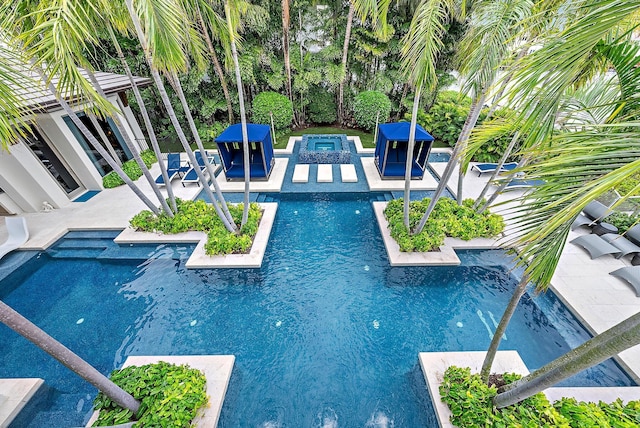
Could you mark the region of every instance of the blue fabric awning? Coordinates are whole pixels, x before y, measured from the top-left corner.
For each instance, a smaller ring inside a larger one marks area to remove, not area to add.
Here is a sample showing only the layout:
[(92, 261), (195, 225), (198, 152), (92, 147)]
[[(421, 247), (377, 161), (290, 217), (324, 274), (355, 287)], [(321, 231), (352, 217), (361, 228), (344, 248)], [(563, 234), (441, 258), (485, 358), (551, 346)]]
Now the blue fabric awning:
[[(379, 133), (384, 136), (386, 140), (399, 141), (408, 141), (409, 138), (410, 122), (398, 122), (396, 123), (379, 124)], [(417, 124), (416, 127), (416, 135), (415, 137), (416, 141), (433, 141), (434, 139), (424, 128)]]
[[(242, 143), (242, 131), (241, 124), (235, 124), (230, 126), (218, 136), (215, 140), (216, 143), (222, 143), (237, 142)], [(247, 124), (248, 142), (264, 141), (270, 132), (270, 128), (268, 125), (256, 124)]]

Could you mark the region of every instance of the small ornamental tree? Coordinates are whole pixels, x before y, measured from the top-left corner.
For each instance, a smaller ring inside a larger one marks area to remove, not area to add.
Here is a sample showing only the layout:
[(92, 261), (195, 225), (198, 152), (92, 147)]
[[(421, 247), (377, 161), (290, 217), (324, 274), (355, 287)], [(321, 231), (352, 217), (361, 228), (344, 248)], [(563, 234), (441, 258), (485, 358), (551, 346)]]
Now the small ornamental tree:
[(293, 106), (291, 101), (285, 96), (274, 92), (269, 91), (258, 94), (254, 99), (252, 105), (252, 119), (254, 123), (271, 125), (271, 118), (270, 114), (273, 114), (274, 127), (278, 130), (286, 129), (290, 127), (293, 119)]
[(378, 123), (386, 123), (389, 119), (391, 108), (391, 102), (387, 96), (383, 93), (378, 91), (366, 91), (357, 95), (354, 102), (354, 117), (358, 125), (362, 128), (368, 131), (373, 131), (376, 124), (376, 117), (378, 117)]

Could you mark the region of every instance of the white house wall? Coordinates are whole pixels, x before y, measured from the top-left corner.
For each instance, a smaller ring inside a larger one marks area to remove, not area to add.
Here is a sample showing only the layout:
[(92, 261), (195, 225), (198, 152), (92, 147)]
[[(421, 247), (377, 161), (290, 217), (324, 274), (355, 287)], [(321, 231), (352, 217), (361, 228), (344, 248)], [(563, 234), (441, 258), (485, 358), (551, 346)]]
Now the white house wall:
[(9, 147), (9, 154), (4, 150), (0, 150), (0, 185), (7, 195), (22, 211), (29, 212), (40, 211), (45, 201), (57, 208), (62, 207), (70, 203), (66, 194), (28, 147), (22, 143), (18, 143)]

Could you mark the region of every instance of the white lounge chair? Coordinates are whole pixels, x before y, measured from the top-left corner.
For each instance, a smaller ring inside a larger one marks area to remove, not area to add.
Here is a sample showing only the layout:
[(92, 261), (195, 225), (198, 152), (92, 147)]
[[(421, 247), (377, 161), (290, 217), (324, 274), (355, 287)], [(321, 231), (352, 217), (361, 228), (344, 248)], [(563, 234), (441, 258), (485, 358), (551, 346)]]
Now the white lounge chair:
[(8, 237), (7, 241), (0, 245), (0, 259), (2, 259), (5, 255), (26, 243), (29, 238), (29, 234), (25, 217), (5, 217), (6, 224), (8, 233)]

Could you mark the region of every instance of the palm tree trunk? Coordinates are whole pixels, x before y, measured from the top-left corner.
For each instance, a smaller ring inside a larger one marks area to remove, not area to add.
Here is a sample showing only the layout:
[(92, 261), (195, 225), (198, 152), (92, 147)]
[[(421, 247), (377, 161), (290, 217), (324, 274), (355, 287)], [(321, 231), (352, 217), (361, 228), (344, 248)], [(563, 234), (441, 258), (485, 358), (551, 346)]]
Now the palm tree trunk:
[(240, 106), (241, 126), (243, 142), (243, 157), (244, 179), (244, 202), (243, 211), (240, 229), (242, 229), (248, 220), (249, 202), (250, 179), (249, 148), (245, 109), (242, 83), (238, 58), (235, 40), (235, 29), (232, 25), (229, 0), (225, 1), (225, 12), (230, 34), (230, 41), (235, 71), (238, 94)]
[(94, 127), (99, 136), (101, 141), (102, 141), (103, 145), (114, 160), (118, 165), (122, 166), (121, 160), (118, 156), (113, 147), (109, 141), (103, 130), (100, 126), (95, 114), (92, 112), (86, 112), (86, 116), (87, 116)]
[(227, 105), (229, 123), (232, 124), (234, 120), (234, 116), (233, 112), (232, 103), (227, 84), (224, 72), (221, 66), (206, 25), (203, 18), (199, 7), (196, 7), (198, 18), (209, 53), (214, 66), (214, 69), (220, 81), (221, 86)]
[[(215, 172), (206, 158), (205, 153), (206, 152), (193, 119), (190, 108), (188, 104), (182, 88), (177, 74), (174, 73), (169, 80), (176, 92), (183, 108), (184, 113), (193, 135), (195, 142), (205, 161), (206, 169), (213, 185), (217, 199), (220, 203), (223, 212), (230, 225), (232, 225), (235, 232), (235, 226), (232, 215), (230, 213), (224, 197), (215, 176)], [(210, 191), (210, 187), (207, 181), (205, 179), (203, 186)], [(212, 201), (215, 205), (215, 201), (212, 197)]]
[(502, 338), (519, 302), (526, 290), (529, 280), (528, 276), (525, 274), (521, 279), (513, 294), (497, 327), (494, 333), (489, 347), (485, 356), (480, 375), (482, 380), (486, 383), (488, 382), (491, 369), (493, 363)]
[(177, 212), (177, 207), (172, 187), (170, 183), (166, 165), (164, 164), (158, 142), (147, 110), (130, 68), (125, 58), (122, 50), (110, 25), (109, 24), (108, 30), (120, 61), (131, 84), (133, 92), (141, 112), (148, 135), (155, 155), (158, 160), (161, 173), (163, 177), (164, 183), (167, 183), (166, 187), (168, 196), (173, 212)]
[(505, 386), (499, 394), (494, 397), (494, 404), (498, 409), (514, 404), (551, 386), (585, 369), (596, 365), (627, 349), (640, 343), (640, 312), (607, 330), (527, 376), (511, 384)]
[(126, 0), (125, 2), (136, 31), (138, 39), (144, 51), (146, 60), (149, 66), (152, 77), (155, 83), (168, 115), (175, 129), (181, 143), (200, 181), (205, 184), (204, 189), (206, 195), (211, 201), (216, 213), (230, 233), (234, 233), (236, 229), (235, 224), (232, 224), (221, 210), (220, 204), (218, 204), (197, 162), (172, 106), (159, 73), (153, 65), (152, 56), (138, 17), (136, 14), (132, 4), (133, 0)]
[[(450, 160), (445, 169), (428, 207), (413, 234), (418, 234), (422, 231), (438, 200), (444, 191), (452, 174), (463, 146), (460, 142), (467, 139), (472, 127), (469, 127), (466, 136), (464, 131), (467, 127), (467, 122), (470, 122), (475, 115), (474, 124), (480, 112), (480, 108), (481, 104), (476, 103), (472, 105), (471, 110), (456, 144), (453, 149)], [(471, 112), (475, 110), (477, 110), (472, 117)]]
[(510, 155), (517, 142), (519, 138), (519, 132), (516, 132), (507, 148), (503, 154), (496, 168), (493, 172), (490, 178), (483, 188), (480, 194), (474, 203), (473, 209), (477, 209), (483, 199), (488, 191), (489, 188), (496, 178), (501, 171), (501, 169), (509, 155)]
[[(476, 98), (474, 104), (473, 102), (469, 113), (457, 142), (456, 145), (460, 144), (462, 147), (460, 150), (461, 153), (465, 151), (467, 146), (469, 136), (476, 124), (484, 102), (485, 97), (484, 95), (484, 91), (482, 91), (480, 96)], [(459, 166), (459, 173), (457, 189), (457, 194), (456, 196), (458, 205), (462, 205), (463, 195), (463, 185), (465, 172), (462, 167), (462, 163), (460, 159)]]
[[(492, 195), (478, 211), (479, 214), (485, 211), (495, 200), (500, 193), (504, 190), (511, 180), (515, 177), (516, 173), (512, 171), (505, 179)], [(528, 159), (527, 157), (523, 157), (519, 162), (516, 169), (520, 169), (527, 163)]]
[(407, 151), (406, 157), (405, 172), (404, 195), (403, 207), (404, 223), (406, 229), (410, 232), (409, 214), (410, 210), (410, 193), (411, 175), (413, 163), (413, 154), (415, 143), (415, 134), (417, 122), (417, 116), (419, 108), (420, 97), (422, 86), (419, 82), (416, 88), (414, 98), (414, 103), (412, 113)]
[[(87, 128), (77, 115), (71, 108), (66, 101), (62, 98), (53, 84), (45, 74), (43, 70), (35, 67), (37, 72), (44, 84), (49, 90), (66, 113), (90, 144), (105, 160), (118, 175), (131, 189), (136, 195), (156, 216), (160, 211), (132, 181)], [(34, 65), (33, 60), (31, 65)]]
[(135, 416), (141, 404), (128, 393), (118, 386), (89, 364), (59, 342), (32, 323), (6, 304), (0, 300), (0, 321), (16, 332), (33, 343), (75, 373), (93, 385), (110, 399), (122, 407), (131, 410)]
[[(169, 217), (173, 217), (173, 213), (170, 208), (151, 174), (143, 160), (141, 159), (140, 152), (130, 139), (129, 134), (125, 131), (121, 122), (118, 116), (114, 115), (112, 118), (116, 126), (123, 138), (125, 143), (132, 154), (135, 160), (159, 201), (164, 211)], [(101, 97), (107, 99), (106, 95), (102, 89), (97, 79), (91, 70), (85, 69), (92, 83)], [(162, 163), (162, 159), (158, 158), (159, 163)], [(169, 187), (170, 185), (169, 181), (165, 181)]]
[(291, 79), (291, 66), (290, 62), (289, 41), (290, 12), (289, 0), (282, 0), (282, 16), (283, 38), (283, 48), (284, 62), (286, 77), (286, 83), (287, 95), (293, 104), (292, 84)]
[(339, 84), (338, 107), (338, 120), (341, 126), (344, 124), (344, 85), (347, 78), (347, 63), (349, 43), (353, 17), (355, 9), (353, 1), (349, 1), (349, 12), (348, 12), (343, 49), (342, 62), (342, 68), (345, 74)]

